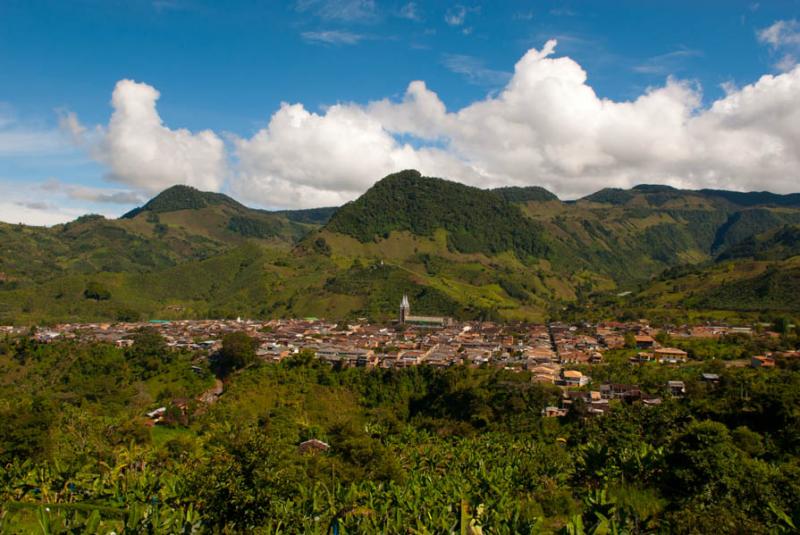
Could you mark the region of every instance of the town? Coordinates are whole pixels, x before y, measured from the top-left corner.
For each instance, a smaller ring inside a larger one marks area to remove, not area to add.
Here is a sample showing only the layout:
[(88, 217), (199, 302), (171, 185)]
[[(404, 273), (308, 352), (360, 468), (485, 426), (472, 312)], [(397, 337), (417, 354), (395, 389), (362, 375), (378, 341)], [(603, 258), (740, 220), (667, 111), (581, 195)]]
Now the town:
[[(595, 385), (586, 370), (604, 364), (606, 352), (623, 349), (637, 350), (627, 361), (632, 365), (652, 364), (676, 367), (691, 359), (687, 351), (662, 344), (658, 340), (682, 340), (715, 339), (730, 335), (778, 337), (769, 324), (747, 326), (709, 325), (655, 328), (648, 321), (584, 323), (572, 325), (557, 322), (545, 324), (477, 322), (457, 322), (449, 318), (411, 315), (408, 297), (403, 295), (398, 320), (388, 324), (373, 324), (366, 321), (336, 322), (317, 319), (229, 320), (155, 320), (132, 323), (62, 324), (30, 332), (37, 341), (45, 343), (61, 340), (103, 342), (126, 348), (133, 343), (135, 334), (144, 328), (154, 329), (162, 335), (170, 348), (198, 353), (198, 364), (211, 358), (220, 350), (224, 334), (243, 331), (257, 343), (256, 357), (264, 363), (277, 363), (301, 353), (308, 353), (336, 368), (402, 368), (421, 365), (439, 367), (462, 365), (474, 367), (489, 366), (530, 373), (532, 382), (556, 385), (564, 390), (561, 406), (548, 406), (542, 410), (543, 417), (564, 417), (577, 399), (584, 403), (588, 414), (604, 414), (613, 399), (652, 405), (661, 404), (662, 395), (681, 396), (687, 392), (684, 381), (669, 380), (659, 392), (645, 392), (636, 385), (606, 383)], [(754, 355), (747, 359), (726, 359), (725, 366), (775, 367), (776, 358), (800, 358), (800, 351)], [(197, 401), (213, 403), (223, 392), (221, 382)], [(160, 407), (147, 415), (159, 422), (166, 408)], [(24, 334), (23, 328), (0, 327), (0, 332)], [(712, 383), (720, 379), (716, 374), (704, 373), (701, 379)], [(176, 405), (185, 406), (187, 400), (180, 400)]]

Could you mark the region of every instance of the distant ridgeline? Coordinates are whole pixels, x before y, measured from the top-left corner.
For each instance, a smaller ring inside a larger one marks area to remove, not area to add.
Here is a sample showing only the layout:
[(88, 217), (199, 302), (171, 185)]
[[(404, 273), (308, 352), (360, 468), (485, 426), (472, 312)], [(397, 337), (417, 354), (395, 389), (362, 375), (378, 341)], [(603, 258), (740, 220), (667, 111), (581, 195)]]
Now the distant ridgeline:
[(795, 311), (799, 305), (785, 289), (794, 287), (799, 267), (800, 194), (749, 193), (712, 190), (690, 191), (644, 184), (628, 190), (604, 189), (577, 201), (563, 202), (541, 187), (511, 187), (485, 190), (407, 170), (387, 176), (354, 201), (339, 208), (273, 211), (251, 209), (223, 194), (202, 192), (188, 186), (174, 186), (116, 220), (87, 215), (67, 224), (46, 228), (0, 224), (0, 324), (63, 321), (198, 317), (306, 317), (393, 319), (404, 295), (432, 317), (542, 320), (572, 305), (602, 302), (621, 308), (670, 310)]

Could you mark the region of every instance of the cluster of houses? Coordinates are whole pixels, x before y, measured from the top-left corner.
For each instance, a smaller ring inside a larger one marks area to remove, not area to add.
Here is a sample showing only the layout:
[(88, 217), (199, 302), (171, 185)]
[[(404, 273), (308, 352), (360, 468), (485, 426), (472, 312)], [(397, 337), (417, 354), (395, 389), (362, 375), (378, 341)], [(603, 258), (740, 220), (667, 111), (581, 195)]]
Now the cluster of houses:
[[(420, 365), (439, 366), (463, 365), (474, 366), (489, 365), (532, 372), (535, 381), (568, 386), (585, 386), (589, 378), (570, 367), (601, 364), (607, 350), (631, 346), (632, 339), (639, 351), (630, 359), (632, 363), (682, 364), (688, 360), (689, 355), (681, 349), (661, 346), (656, 340), (658, 331), (643, 321), (571, 325), (563, 323), (542, 324), (438, 321), (420, 322), (409, 321), (423, 316), (410, 316), (408, 301), (404, 296), (399, 321), (390, 325), (373, 324), (361, 321), (346, 325), (314, 319), (280, 319), (266, 321), (240, 320), (189, 320), (124, 323), (63, 324), (33, 331), (32, 336), (41, 342), (69, 339), (103, 341), (122, 347), (132, 344), (136, 332), (143, 327), (155, 328), (162, 334), (170, 347), (211, 354), (220, 348), (222, 338), (228, 332), (245, 331), (258, 342), (257, 356), (265, 362), (279, 362), (307, 349), (318, 358), (337, 367), (366, 367), (401, 368)], [(703, 326), (672, 329), (666, 332), (673, 339), (692, 334), (702, 337), (721, 336), (735, 332), (751, 332), (749, 327)], [(773, 356), (765, 355), (752, 358), (752, 367), (769, 368), (776, 364)], [(0, 332), (19, 334), (26, 332), (19, 328), (1, 327)]]
[[(612, 400), (634, 401), (649, 405), (661, 404), (661, 398), (647, 394), (635, 385), (602, 384), (597, 390), (582, 388), (590, 385), (592, 379), (576, 367), (586, 371), (588, 365), (602, 364), (606, 351), (635, 345), (639, 352), (630, 359), (632, 364), (655, 363), (674, 365), (686, 362), (689, 356), (681, 349), (661, 346), (656, 339), (664, 339), (644, 321), (570, 325), (563, 323), (540, 324), (477, 322), (456, 322), (448, 318), (411, 316), (408, 301), (404, 295), (399, 321), (389, 324), (376, 324), (360, 321), (348, 325), (315, 319), (235, 320), (187, 320), (126, 323), (62, 324), (31, 332), (31, 336), (44, 343), (65, 339), (102, 341), (124, 347), (132, 344), (136, 332), (145, 326), (157, 329), (171, 348), (194, 351), (207, 356), (217, 351), (225, 334), (243, 330), (257, 341), (257, 355), (263, 362), (276, 363), (305, 351), (313, 353), (315, 357), (336, 367), (399, 368), (422, 365), (442, 367), (456, 365), (479, 366), (488, 365), (531, 372), (532, 381), (562, 386), (562, 404), (543, 409), (544, 416), (565, 416), (578, 402), (590, 414), (604, 414)], [(697, 326), (670, 329), (666, 332), (672, 340), (687, 337), (709, 338), (733, 334), (753, 334), (750, 327)], [(662, 390), (669, 396), (683, 396), (687, 390), (682, 381), (669, 381)], [(754, 369), (775, 367), (775, 355), (752, 357), (750, 364)], [(195, 402), (208, 406), (223, 393), (220, 383)], [(160, 407), (147, 415), (158, 423), (168, 416), (166, 407)], [(25, 334), (31, 331), (12, 327), (0, 327), (0, 334)], [(705, 373), (703, 380), (718, 381), (720, 377)]]

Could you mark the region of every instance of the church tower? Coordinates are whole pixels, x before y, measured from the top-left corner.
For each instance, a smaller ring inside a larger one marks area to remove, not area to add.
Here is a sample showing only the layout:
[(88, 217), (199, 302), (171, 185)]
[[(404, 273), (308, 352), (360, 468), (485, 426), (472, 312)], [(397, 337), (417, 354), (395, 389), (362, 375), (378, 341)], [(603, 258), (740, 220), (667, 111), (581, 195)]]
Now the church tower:
[(410, 315), (410, 304), (408, 298), (406, 294), (404, 294), (401, 302), (400, 309), (400, 323), (403, 324)]

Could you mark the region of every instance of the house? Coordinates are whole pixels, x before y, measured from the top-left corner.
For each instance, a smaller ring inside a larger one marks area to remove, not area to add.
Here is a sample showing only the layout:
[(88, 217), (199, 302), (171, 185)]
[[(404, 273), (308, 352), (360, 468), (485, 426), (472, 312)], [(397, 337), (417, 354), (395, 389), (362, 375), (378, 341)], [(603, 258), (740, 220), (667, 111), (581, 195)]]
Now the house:
[(583, 375), (580, 371), (574, 370), (566, 370), (562, 372), (562, 381), (565, 386), (578, 386), (578, 387), (587, 385), (590, 381), (590, 377)]
[(658, 348), (660, 349), (655, 349), (654, 354), (656, 360), (661, 363), (677, 364), (686, 362), (688, 358), (688, 354), (684, 351), (676, 348)]
[(703, 373), (701, 376), (702, 380), (709, 383), (714, 384), (718, 384), (720, 380), (720, 376), (718, 374), (710, 373)]
[(667, 388), (670, 394), (678, 397), (684, 395), (686, 392), (685, 383), (682, 381), (672, 380), (667, 382)]
[(646, 406), (656, 406), (661, 404), (663, 400), (659, 397), (647, 396), (642, 398), (642, 403)]
[(298, 449), (299, 453), (315, 453), (322, 452), (326, 451), (330, 449), (330, 445), (324, 442), (317, 439), (312, 439), (302, 442), (298, 445)]
[(528, 369), (532, 375), (532, 381), (535, 382), (555, 384), (558, 375), (561, 368), (557, 365), (547, 365), (541, 364)]
[(633, 364), (639, 364), (647, 362), (653, 362), (655, 359), (654, 353), (650, 352), (640, 352), (634, 357), (630, 357), (629, 361)]
[(544, 408), (541, 412), (542, 416), (547, 417), (563, 417), (567, 415), (569, 410), (566, 408), (561, 408), (553, 406), (549, 406)]
[(572, 405), (575, 400), (580, 400), (587, 404), (590, 404), (594, 402), (601, 402), (602, 399), (599, 393), (595, 391), (589, 391), (567, 390), (562, 393), (562, 405), (566, 405), (568, 406)]
[(625, 341), (624, 336), (617, 334), (608, 334), (606, 335), (602, 335), (602, 340), (605, 345), (608, 349), (619, 349), (625, 347)]
[(652, 349), (655, 345), (655, 340), (651, 336), (647, 335), (636, 335), (635, 337), (636, 347), (640, 349)]
[(626, 401), (633, 401), (641, 399), (642, 393), (637, 385), (632, 385), (609, 383), (607, 383), (600, 386), (600, 396), (604, 399), (618, 399)]
[(750, 366), (757, 369), (760, 368), (771, 368), (775, 367), (775, 359), (770, 356), (756, 356), (752, 357)]
[(152, 411), (146, 413), (146, 416), (152, 420), (156, 421), (160, 421), (163, 416), (166, 412), (167, 408), (162, 406)]

